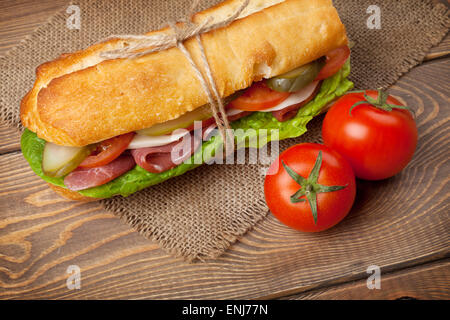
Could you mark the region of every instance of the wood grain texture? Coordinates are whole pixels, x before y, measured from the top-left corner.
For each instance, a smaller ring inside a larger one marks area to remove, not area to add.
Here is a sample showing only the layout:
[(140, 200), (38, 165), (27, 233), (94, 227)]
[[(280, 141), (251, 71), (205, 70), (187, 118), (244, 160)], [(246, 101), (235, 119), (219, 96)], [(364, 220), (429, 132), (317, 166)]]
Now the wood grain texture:
[(37, 1), (27, 0), (2, 0), (0, 4), (0, 55), (4, 54), (9, 50), (20, 43), (20, 41), (43, 23), (44, 23), (54, 14), (65, 7), (70, 2), (67, 0), (41, 0)]
[[(283, 226), (271, 215), (257, 226), (217, 260), (191, 264), (165, 254), (156, 244), (144, 239), (94, 203), (82, 204), (65, 201), (53, 194), (41, 180), (33, 174), (19, 152), (13, 152), (0, 156), (0, 299), (75, 298), (140, 298), (166, 299), (173, 298), (274, 298), (353, 280), (366, 278), (366, 267), (375, 263), (387, 272), (447, 256), (449, 252), (449, 171), (448, 162), (450, 151), (447, 147), (450, 135), (449, 84), (445, 80), (450, 71), (450, 61), (440, 60), (416, 68), (390, 90), (415, 109), (420, 136), (419, 146), (411, 164), (399, 176), (380, 182), (358, 182), (358, 195), (354, 208), (347, 218), (335, 228), (319, 234), (303, 234)], [(81, 267), (82, 289), (71, 291), (66, 288), (67, 268), (70, 264)]]
[[(0, 56), (5, 54), (12, 48), (20, 43), (20, 41), (33, 32), (37, 28), (48, 20), (54, 14), (59, 11), (64, 9), (68, 4), (69, 0), (2, 0), (0, 3)], [(0, 154), (6, 153), (16, 150), (20, 150), (20, 135), (15, 129), (11, 128), (0, 122)]]
[(334, 287), (315, 290), (298, 295), (287, 297), (282, 299), (295, 300), (307, 299), (326, 300), (345, 300), (349, 299), (356, 300), (387, 300), (406, 299), (429, 300), (450, 300), (450, 260), (445, 260), (437, 262), (406, 269), (396, 272), (384, 275), (382, 270), (381, 277), (381, 287), (378, 291), (374, 289), (370, 290), (367, 287), (366, 279)]
[(0, 122), (0, 154), (6, 153), (8, 152), (20, 150), (20, 134), (19, 130), (12, 128), (8, 126), (4, 123)]

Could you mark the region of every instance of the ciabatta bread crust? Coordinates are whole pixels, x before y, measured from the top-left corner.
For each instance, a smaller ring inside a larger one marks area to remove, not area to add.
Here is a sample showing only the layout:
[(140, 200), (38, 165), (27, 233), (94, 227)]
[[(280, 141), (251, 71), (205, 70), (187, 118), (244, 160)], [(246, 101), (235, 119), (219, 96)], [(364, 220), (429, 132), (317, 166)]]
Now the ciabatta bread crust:
[[(60, 145), (83, 146), (170, 120), (207, 103), (207, 97), (187, 60), (178, 48), (174, 48), (133, 59), (119, 59), (102, 61), (99, 55), (102, 51), (122, 48), (126, 41), (116, 39), (101, 43), (72, 54), (66, 54), (55, 60), (38, 66), (35, 85), (24, 98), (21, 105), (21, 118), (23, 125), (43, 139)], [(252, 82), (284, 73), (319, 58), (331, 50), (348, 43), (345, 28), (330, 0), (252, 0), (246, 11), (247, 16), (235, 21), (227, 27), (202, 35), (202, 42), (220, 94), (225, 97), (250, 86)], [(231, 14), (242, 1), (228, 0), (220, 5), (195, 15), (194, 21), (199, 23), (211, 15), (221, 19)], [(198, 66), (203, 70), (199, 48), (195, 40), (191, 39), (184, 43)], [(166, 29), (148, 34), (172, 31)]]

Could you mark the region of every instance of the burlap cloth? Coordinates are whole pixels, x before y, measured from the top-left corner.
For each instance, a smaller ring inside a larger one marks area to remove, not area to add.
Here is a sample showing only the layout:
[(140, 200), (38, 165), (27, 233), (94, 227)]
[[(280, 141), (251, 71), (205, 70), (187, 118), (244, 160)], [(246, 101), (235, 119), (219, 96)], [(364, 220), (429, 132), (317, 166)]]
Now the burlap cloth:
[[(259, 165), (205, 165), (179, 177), (140, 192), (127, 198), (118, 197), (101, 201), (106, 209), (116, 214), (146, 237), (158, 242), (165, 250), (190, 260), (216, 257), (224, 252), (230, 245), (267, 215), (268, 211), (264, 200), (263, 185), (264, 178)], [(65, 10), (55, 15), (4, 57), (0, 58), (1, 74), (0, 118), (12, 126), (19, 127), (19, 101), (31, 87), (35, 78), (34, 70), (39, 64), (55, 58), (62, 53), (81, 49), (112, 34), (139, 34), (159, 27), (169, 19), (182, 17), (188, 9), (190, 1), (184, 0), (171, 1), (163, 0), (116, 0), (102, 1), (80, 0), (73, 3), (81, 8), (81, 30), (69, 30), (66, 26), (66, 20), (69, 15)], [(440, 42), (449, 29), (448, 9), (443, 5), (434, 5), (431, 0), (377, 0), (334, 0), (335, 4), (355, 46), (352, 51), (352, 69), (351, 78), (359, 88), (376, 88), (391, 85), (403, 74), (422, 61), (429, 49)], [(302, 137), (281, 142), (281, 150), (303, 141), (318, 141), (320, 137), (320, 118), (312, 121), (308, 126), (309, 132)], [(366, 23), (370, 15), (365, 10), (374, 3), (381, 8), (381, 29), (368, 29)], [(214, 0), (204, 0), (201, 6), (205, 8), (220, 1)]]

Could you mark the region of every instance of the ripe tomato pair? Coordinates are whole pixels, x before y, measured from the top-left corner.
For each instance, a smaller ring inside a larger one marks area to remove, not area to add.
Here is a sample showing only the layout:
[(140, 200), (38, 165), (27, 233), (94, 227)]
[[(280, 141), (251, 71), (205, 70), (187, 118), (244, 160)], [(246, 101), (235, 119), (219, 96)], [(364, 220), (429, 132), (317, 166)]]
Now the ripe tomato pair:
[(411, 113), (397, 100), (381, 91), (368, 91), (348, 94), (337, 101), (326, 115), (322, 130), (323, 138), (326, 145), (312, 144), (302, 144), (291, 147), (282, 153), (269, 169), (264, 185), (266, 201), (273, 214), (283, 223), (293, 228), (303, 231), (315, 232), (327, 229), (335, 225), (347, 215), (353, 204), (356, 192), (355, 175), (360, 178), (372, 180), (386, 179), (401, 171), (412, 158), (417, 144), (417, 129)]

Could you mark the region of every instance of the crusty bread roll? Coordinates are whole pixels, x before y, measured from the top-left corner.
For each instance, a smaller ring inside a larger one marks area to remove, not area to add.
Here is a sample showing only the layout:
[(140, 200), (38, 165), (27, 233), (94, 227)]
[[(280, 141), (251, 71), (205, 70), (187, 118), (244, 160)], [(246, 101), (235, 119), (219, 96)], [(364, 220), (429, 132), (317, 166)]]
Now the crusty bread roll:
[[(24, 98), (21, 105), (21, 118), (23, 125), (47, 141), (66, 146), (83, 146), (170, 120), (207, 103), (207, 97), (187, 60), (177, 47), (134, 59), (119, 59), (103, 61), (98, 54), (102, 51), (116, 49), (125, 46), (125, 41), (116, 39), (97, 44), (78, 52), (63, 55), (58, 59), (43, 64), (37, 68), (36, 81), (32, 89)], [(331, 50), (348, 43), (345, 28), (330, 0), (252, 0), (241, 17), (226, 28), (216, 30), (202, 36), (203, 45), (220, 94), (225, 97), (250, 86), (252, 82), (284, 73), (319, 58)], [(231, 15), (242, 2), (238, 0), (228, 0), (217, 6), (195, 15), (193, 20), (197, 23), (210, 16), (215, 16), (217, 21)], [(199, 46), (193, 38), (184, 43), (201, 69)], [(148, 34), (172, 31), (166, 29)]]

